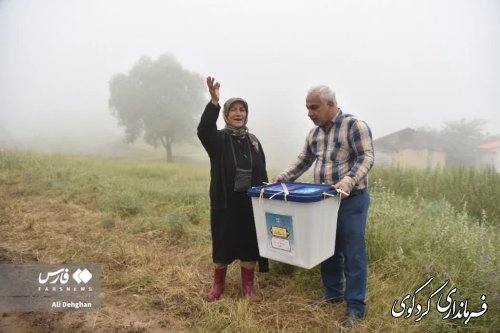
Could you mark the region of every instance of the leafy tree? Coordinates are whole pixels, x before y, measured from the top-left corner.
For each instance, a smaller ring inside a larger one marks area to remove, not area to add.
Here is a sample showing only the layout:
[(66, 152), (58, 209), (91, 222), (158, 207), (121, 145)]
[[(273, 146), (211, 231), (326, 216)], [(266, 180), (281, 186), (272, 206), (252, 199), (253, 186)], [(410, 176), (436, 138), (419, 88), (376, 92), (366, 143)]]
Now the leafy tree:
[(475, 166), (478, 158), (478, 147), (486, 136), (483, 127), (486, 120), (478, 119), (459, 119), (461, 120), (446, 122), (443, 128), (439, 130), (431, 129), (420, 129), (436, 146), (446, 153), (446, 167), (469, 166)]
[(485, 136), (483, 127), (485, 124), (485, 120), (479, 119), (473, 119), (469, 120), (463, 119), (457, 121), (447, 122), (441, 133), (442, 138), (446, 153), (447, 153), (447, 166), (451, 167), (460, 166), (475, 166), (478, 158), (478, 147)]
[(195, 138), (196, 116), (206, 98), (203, 78), (198, 74), (185, 69), (181, 65), (172, 55), (164, 54), (154, 61), (149, 57), (142, 57), (134, 67), (126, 74), (114, 74), (109, 83), (110, 95), (109, 104), (112, 114), (118, 118), (119, 125), (125, 127), (125, 142), (132, 143), (142, 135), (146, 143), (158, 148), (160, 144), (165, 148), (167, 162), (171, 162), (173, 158), (172, 151), (172, 144), (177, 142), (190, 141)]

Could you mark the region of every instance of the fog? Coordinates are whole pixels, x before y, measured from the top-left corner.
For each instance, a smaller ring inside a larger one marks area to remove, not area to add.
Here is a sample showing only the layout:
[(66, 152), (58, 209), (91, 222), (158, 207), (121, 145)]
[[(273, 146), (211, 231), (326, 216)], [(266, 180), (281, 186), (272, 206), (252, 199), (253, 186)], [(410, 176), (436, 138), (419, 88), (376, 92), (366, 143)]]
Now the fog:
[[(249, 101), (249, 128), (261, 141), (272, 165), (288, 164), (300, 152), (306, 133), (313, 123), (306, 117), (305, 93), (312, 85), (327, 84), (335, 89), (340, 108), (366, 121), (377, 138), (407, 127), (441, 128), (446, 121), (480, 118), (489, 122), (484, 128), (493, 135), (500, 132), (500, 2), (496, 0), (443, 0), (311, 1), (175, 0), (162, 1), (144, 0), (5, 0), (0, 2), (0, 146), (91, 154), (105, 152), (115, 156), (125, 148), (119, 143), (124, 134), (107, 107), (109, 97), (108, 82), (113, 74), (126, 72), (145, 54), (155, 59), (162, 53), (171, 53), (187, 68), (204, 76), (213, 75), (221, 84), (221, 99), (239, 95)], [(173, 151), (175, 156), (198, 149), (182, 146)]]

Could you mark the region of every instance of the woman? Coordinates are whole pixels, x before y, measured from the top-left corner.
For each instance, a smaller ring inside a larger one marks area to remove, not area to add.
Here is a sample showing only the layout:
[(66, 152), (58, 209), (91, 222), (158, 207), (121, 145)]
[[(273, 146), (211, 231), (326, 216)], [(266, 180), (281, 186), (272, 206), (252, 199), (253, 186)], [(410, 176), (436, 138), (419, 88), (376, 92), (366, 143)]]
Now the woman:
[[(227, 265), (236, 260), (240, 260), (243, 295), (251, 300), (258, 300), (254, 287), (254, 276), (256, 261), (260, 258), (259, 254), (251, 200), (245, 192), (251, 187), (260, 185), (267, 180), (265, 157), (262, 147), (256, 137), (248, 131), (246, 126), (248, 118), (248, 103), (241, 98), (231, 98), (224, 104), (223, 115), (226, 125), (224, 129), (217, 130), (216, 122), (221, 108), (219, 104), (220, 92), (220, 84), (211, 77), (207, 77), (207, 85), (212, 99), (205, 108), (198, 127), (198, 137), (209, 155), (211, 166), (210, 198), (211, 202), (211, 226), (213, 261), (215, 264), (213, 285), (206, 299), (211, 302), (219, 299), (224, 289), (225, 278), (227, 270)], [(260, 262), (260, 271), (267, 271), (267, 258)]]

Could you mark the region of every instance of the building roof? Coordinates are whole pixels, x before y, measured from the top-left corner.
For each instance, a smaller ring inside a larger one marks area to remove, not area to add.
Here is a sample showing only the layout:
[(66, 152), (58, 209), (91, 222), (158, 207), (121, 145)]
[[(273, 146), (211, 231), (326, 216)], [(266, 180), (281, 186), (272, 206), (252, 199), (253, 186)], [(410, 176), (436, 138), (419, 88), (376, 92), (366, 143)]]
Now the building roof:
[(373, 142), (376, 151), (393, 152), (405, 149), (425, 149), (433, 151), (443, 151), (441, 143), (434, 140), (431, 137), (420, 131), (415, 130), (411, 128), (406, 128), (377, 139)]
[(496, 140), (498, 141), (487, 142), (480, 145), (479, 146), (480, 149), (485, 150), (495, 150), (500, 149), (500, 140)]

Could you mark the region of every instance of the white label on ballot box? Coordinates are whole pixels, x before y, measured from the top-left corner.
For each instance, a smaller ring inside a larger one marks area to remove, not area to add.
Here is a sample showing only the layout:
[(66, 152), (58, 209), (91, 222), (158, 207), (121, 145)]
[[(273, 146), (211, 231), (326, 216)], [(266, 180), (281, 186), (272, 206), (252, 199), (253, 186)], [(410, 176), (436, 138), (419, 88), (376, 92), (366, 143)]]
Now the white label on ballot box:
[(289, 252), (293, 252), (293, 235), (293, 220), (292, 216), (287, 215), (283, 215), (272, 213), (266, 212), (266, 224), (267, 228), (268, 240), (273, 248)]
[(273, 248), (281, 249), (282, 250), (289, 251), (291, 250), (290, 243), (288, 240), (282, 238), (276, 237), (272, 237), (271, 240), (271, 244)]

